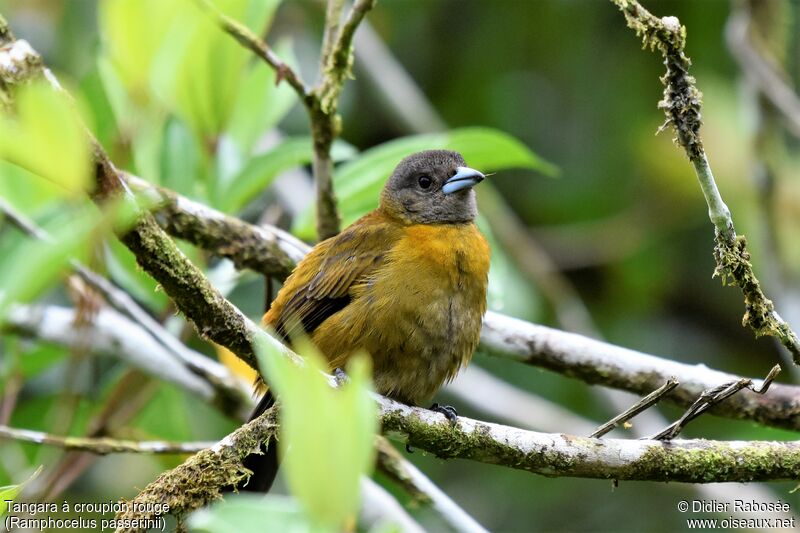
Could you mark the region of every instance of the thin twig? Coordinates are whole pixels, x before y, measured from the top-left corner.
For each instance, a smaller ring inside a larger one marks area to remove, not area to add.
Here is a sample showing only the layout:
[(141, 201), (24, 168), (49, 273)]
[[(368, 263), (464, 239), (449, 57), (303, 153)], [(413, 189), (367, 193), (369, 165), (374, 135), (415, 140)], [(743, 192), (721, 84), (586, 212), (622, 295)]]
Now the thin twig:
[(277, 80), (286, 79), (295, 90), (306, 108), (309, 117), (314, 155), (312, 165), (317, 191), (317, 231), (320, 241), (336, 235), (341, 227), (332, 180), (333, 163), (330, 153), (333, 142), (340, 133), (340, 119), (337, 113), (339, 95), (347, 78), (351, 76), (353, 59), (352, 41), (356, 30), (368, 11), (375, 5), (376, 0), (356, 0), (340, 28), (341, 13), (344, 5), (343, 0), (332, 0), (328, 1), (320, 68), (320, 82), (313, 90), (309, 89), (296, 73), (271, 50), (269, 46), (250, 31), (247, 27), (222, 13), (208, 0), (195, 0), (204, 8), (213, 15), (218, 25), (241, 44), (262, 59), (277, 72)]
[(709, 217), (715, 227), (715, 245), (714, 254), (717, 265), (714, 275), (719, 276), (723, 283), (740, 287), (744, 295), (746, 310), (742, 323), (751, 329), (756, 337), (767, 335), (775, 336), (792, 355), (795, 363), (800, 365), (800, 340), (795, 333), (776, 311), (773, 304), (765, 295), (753, 270), (744, 236), (737, 236), (730, 211), (721, 196), (711, 170), (699, 132), (701, 124), (701, 95), (695, 84), (695, 79), (687, 73), (692, 62), (685, 54), (686, 30), (675, 17), (657, 18), (645, 9), (635, 0), (611, 0), (623, 13), (629, 26), (641, 37), (645, 46), (660, 51), (667, 69), (661, 80), (664, 85), (664, 96), (658, 105), (666, 113), (666, 121), (659, 130), (664, 129), (671, 125), (676, 134), (676, 141), (685, 151), (694, 168), (709, 210)]
[(667, 394), (679, 385), (679, 381), (671, 377), (665, 384), (642, 399), (628, 409), (597, 428), (589, 437), (599, 438), (613, 430), (621, 424), (626, 422), (638, 414), (654, 405), (659, 401)]
[(48, 433), (0, 425), (0, 439), (5, 439), (57, 447), (65, 450), (87, 452), (99, 455), (104, 455), (116, 453), (171, 454), (194, 454), (213, 445), (213, 442), (180, 442), (158, 441), (138, 441), (109, 438), (94, 438), (52, 435)]
[(395, 482), (413, 498), (414, 502), (429, 505), (452, 527), (454, 531), (482, 533), (487, 530), (460, 507), (426, 476), (392, 446), (386, 438), (378, 436), (376, 445), (379, 452), (377, 456), (377, 468)]
[(211, 14), (221, 28), (243, 46), (251, 51), (276, 71), (277, 75), (276, 82), (284, 80), (294, 89), (300, 99), (305, 105), (309, 104), (310, 91), (299, 75), (272, 50), (270, 46), (251, 31), (248, 27), (225, 14), (217, 8), (211, 0), (196, 0), (199, 6)]
[(325, 38), (320, 69), (321, 80), (313, 92), (314, 103), (308, 109), (314, 148), (314, 156), (312, 167), (317, 189), (317, 197), (316, 210), (318, 239), (323, 240), (338, 234), (340, 227), (340, 220), (332, 181), (333, 173), (333, 163), (330, 153), (332, 144), (341, 131), (340, 119), (337, 113), (339, 96), (346, 79), (351, 76), (353, 59), (352, 40), (356, 30), (366, 14), (375, 5), (375, 0), (356, 0), (339, 30), (339, 21), (342, 4), (341, 0), (329, 0), (326, 21)]
[(39, 240), (47, 242), (52, 242), (50, 236), (41, 228), (23, 214), (18, 211), (5, 200), (4, 198), (0, 197), (0, 213), (2, 213), (3, 217), (23, 232)]
[[(193, 373), (203, 377), (217, 390), (218, 398), (211, 402), (223, 405), (223, 411), (236, 411), (242, 403), (242, 392), (235, 378), (226, 370), (221, 371), (210, 363), (208, 358), (189, 349), (154, 319), (132, 298), (125, 292), (119, 289), (109, 281), (76, 260), (71, 260), (70, 264), (77, 275), (98, 292), (116, 309), (129, 317), (140, 326), (151, 336), (166, 348), (168, 352), (185, 365)], [(51, 242), (52, 238), (47, 232), (15, 209), (0, 197), (0, 212), (10, 221), (28, 235), (45, 242)]]
[(723, 384), (703, 392), (700, 396), (679, 419), (660, 432), (648, 438), (655, 440), (670, 440), (676, 437), (688, 423), (695, 419), (712, 407), (730, 397), (746, 387), (758, 394), (765, 394), (781, 370), (780, 365), (775, 365), (763, 381), (760, 387), (756, 388), (751, 379), (745, 378)]

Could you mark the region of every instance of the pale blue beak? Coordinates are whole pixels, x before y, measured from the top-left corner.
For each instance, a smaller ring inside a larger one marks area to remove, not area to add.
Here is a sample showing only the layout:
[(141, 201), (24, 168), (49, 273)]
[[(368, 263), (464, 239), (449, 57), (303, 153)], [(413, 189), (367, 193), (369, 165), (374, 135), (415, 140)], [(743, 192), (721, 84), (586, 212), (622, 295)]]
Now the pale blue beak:
[(442, 188), (442, 192), (445, 194), (451, 194), (461, 190), (473, 187), (482, 181), (486, 176), (482, 173), (469, 167), (457, 167), (456, 172), (452, 177), (447, 180)]

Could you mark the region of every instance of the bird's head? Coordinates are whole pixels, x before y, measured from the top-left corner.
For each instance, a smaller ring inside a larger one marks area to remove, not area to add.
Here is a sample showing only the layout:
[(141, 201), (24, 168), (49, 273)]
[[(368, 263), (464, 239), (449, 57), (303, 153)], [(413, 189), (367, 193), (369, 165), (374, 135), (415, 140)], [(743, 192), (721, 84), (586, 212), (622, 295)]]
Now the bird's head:
[(426, 224), (471, 222), (477, 214), (475, 194), (472, 188), (486, 177), (481, 172), (467, 167), (462, 156), (456, 152), (444, 150), (431, 150), (416, 153), (404, 158), (397, 166), (384, 187), (381, 197), (381, 209), (388, 214), (407, 222)]

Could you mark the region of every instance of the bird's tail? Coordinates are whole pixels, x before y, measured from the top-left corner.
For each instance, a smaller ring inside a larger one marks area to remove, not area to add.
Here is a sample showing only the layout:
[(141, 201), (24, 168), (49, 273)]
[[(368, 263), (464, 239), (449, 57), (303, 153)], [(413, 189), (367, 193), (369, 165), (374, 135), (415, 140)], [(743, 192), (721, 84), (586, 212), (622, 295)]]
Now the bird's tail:
[[(253, 472), (248, 481), (237, 487), (238, 490), (252, 492), (268, 492), (272, 485), (276, 477), (279, 465), (277, 450), (277, 442), (273, 439), (267, 446), (261, 445), (262, 454), (252, 453), (243, 460), (243, 465)], [(274, 396), (268, 389), (261, 398), (258, 404), (250, 416), (249, 421), (253, 420), (262, 414), (273, 406), (275, 402)]]
[[(243, 465), (254, 473), (248, 480), (235, 488), (240, 491), (261, 492), (268, 492), (274, 481), (278, 469), (277, 444), (273, 441), (268, 447), (262, 446), (261, 454), (254, 453), (244, 459)], [(250, 382), (254, 382), (256, 392), (264, 392), (259, 402), (250, 416), (248, 421), (252, 421), (274, 405), (275, 399), (271, 392), (259, 378), (258, 373), (227, 349), (215, 344), (219, 360), (236, 375)], [(230, 487), (223, 492), (231, 491), (234, 487)]]

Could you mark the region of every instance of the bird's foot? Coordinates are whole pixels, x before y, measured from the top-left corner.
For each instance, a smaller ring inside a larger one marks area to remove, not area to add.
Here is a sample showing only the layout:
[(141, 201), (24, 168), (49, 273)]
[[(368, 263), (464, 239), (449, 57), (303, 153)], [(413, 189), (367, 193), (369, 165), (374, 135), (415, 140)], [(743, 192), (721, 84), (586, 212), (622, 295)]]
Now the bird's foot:
[(454, 407), (447, 405), (439, 405), (438, 403), (434, 403), (430, 408), (430, 410), (438, 412), (444, 415), (452, 426), (456, 425), (458, 417), (458, 413)]
[(350, 380), (346, 373), (339, 367), (336, 367), (333, 371), (333, 375), (336, 381), (338, 386), (349, 383)]

